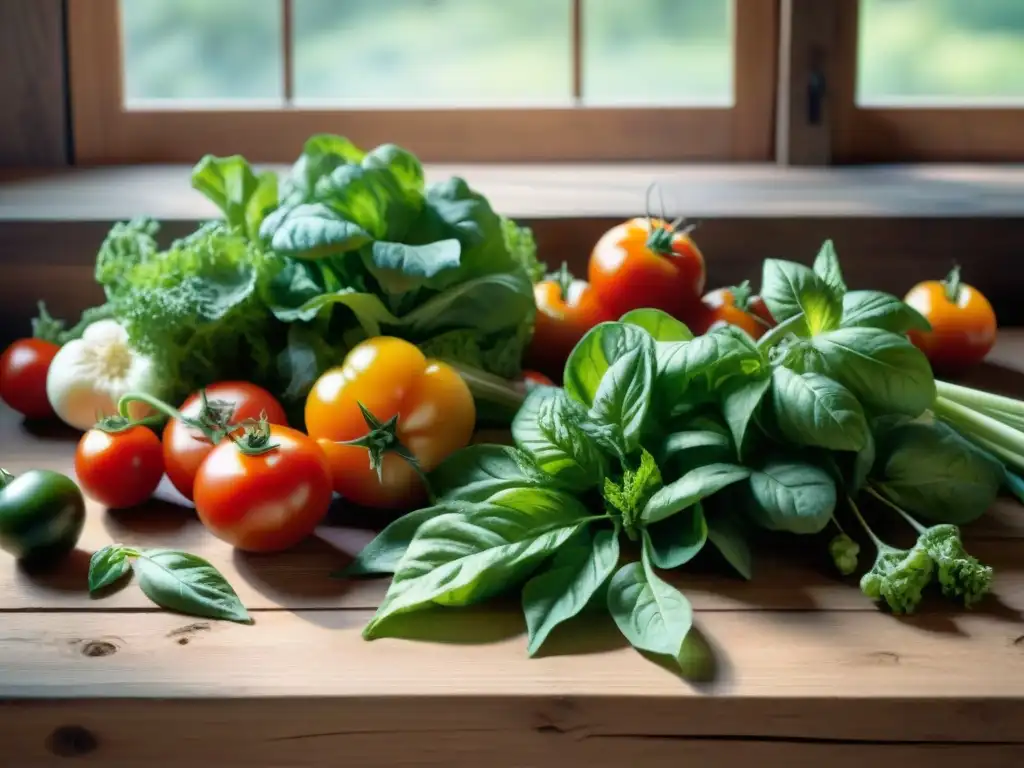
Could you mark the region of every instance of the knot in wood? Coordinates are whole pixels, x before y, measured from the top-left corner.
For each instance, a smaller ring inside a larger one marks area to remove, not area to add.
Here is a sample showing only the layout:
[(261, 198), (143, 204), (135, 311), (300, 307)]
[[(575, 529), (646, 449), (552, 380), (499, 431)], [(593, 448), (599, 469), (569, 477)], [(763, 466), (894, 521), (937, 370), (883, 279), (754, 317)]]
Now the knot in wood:
[(118, 651), (118, 647), (114, 643), (104, 640), (95, 640), (84, 643), (81, 650), (82, 654), (88, 657), (100, 657), (112, 655)]
[(50, 752), (59, 757), (76, 757), (88, 754), (96, 750), (98, 746), (98, 742), (94, 734), (84, 727), (75, 725), (60, 726), (52, 732), (47, 740), (47, 747)]

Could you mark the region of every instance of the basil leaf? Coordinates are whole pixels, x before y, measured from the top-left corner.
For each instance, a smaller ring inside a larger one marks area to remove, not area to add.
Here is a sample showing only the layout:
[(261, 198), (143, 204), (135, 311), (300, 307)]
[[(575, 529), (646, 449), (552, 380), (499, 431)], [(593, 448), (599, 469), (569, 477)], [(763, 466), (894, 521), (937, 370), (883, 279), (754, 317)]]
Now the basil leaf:
[(747, 454), (751, 424), (755, 423), (765, 395), (770, 387), (771, 381), (769, 377), (764, 377), (746, 381), (740, 380), (736, 383), (727, 383), (722, 401), (722, 411), (730, 430), (739, 457), (743, 458)]
[(250, 617), (234, 590), (220, 572), (204, 559), (188, 553), (163, 549), (141, 550), (131, 565), (138, 578), (140, 588), (153, 602), (163, 607), (190, 615), (243, 622), (250, 621)]
[(656, 342), (665, 342), (688, 341), (693, 339), (694, 335), (685, 324), (662, 310), (650, 308), (631, 310), (621, 317), (620, 322), (637, 326), (647, 331)]
[(549, 569), (531, 578), (523, 587), (522, 602), (529, 638), (528, 653), (534, 657), (554, 627), (580, 613), (610, 576), (619, 559), (619, 545), (617, 531), (605, 529), (597, 532), (592, 541), (588, 539), (562, 547), (557, 553)]
[(590, 421), (601, 427), (610, 427), (613, 452), (623, 456), (632, 453), (638, 445), (651, 400), (655, 368), (654, 345), (649, 337), (642, 339), (640, 344), (620, 357), (603, 374), (588, 415)]
[(772, 460), (750, 474), (749, 486), (752, 498), (747, 510), (758, 524), (767, 529), (802, 534), (818, 533), (825, 528), (833, 513), (837, 498), (835, 483), (825, 471), (815, 466), (794, 461)]
[(678, 480), (663, 487), (650, 498), (641, 513), (641, 520), (648, 524), (655, 523), (695, 504), (705, 498), (732, 484), (749, 477), (750, 472), (747, 468), (730, 464), (720, 463), (700, 467), (689, 472)]
[(622, 514), (625, 521), (631, 522), (636, 519), (637, 511), (642, 509), (647, 500), (662, 484), (662, 478), (659, 468), (652, 455), (642, 448), (641, 460), (637, 470), (625, 469), (621, 483), (617, 484), (609, 478), (605, 478), (602, 493), (605, 500)]
[(458, 511), (459, 507), (451, 503), (445, 503), (407, 513), (390, 523), (368, 544), (357, 554), (350, 565), (336, 575), (346, 577), (394, 573), (400, 561), (421, 525), (430, 520), (443, 514), (448, 514)]
[[(393, 582), (375, 615), (364, 629), (363, 634), (367, 639), (385, 635), (389, 619), (401, 614), (426, 608), (434, 604), (460, 606), (474, 603), (510, 588), (532, 571), (535, 566), (569, 540), (586, 523), (578, 516), (579, 504), (572, 496), (564, 496), (565, 505), (554, 503), (528, 509), (489, 503), (477, 505), (472, 511), (441, 515), (425, 522), (419, 529), (397, 568)], [(505, 494), (516, 494), (524, 491), (509, 491)]]
[(816, 256), (813, 266), (813, 271), (836, 296), (843, 296), (847, 290), (837, 254), (832, 240), (826, 240)]
[(366, 231), (322, 203), (300, 204), (292, 209), (279, 209), (264, 220), (260, 232), (261, 237), (270, 240), (272, 249), (279, 255), (308, 260), (321, 259), (330, 255), (344, 253), (358, 249), (370, 242), (371, 237)]
[(563, 378), (565, 391), (574, 399), (588, 408), (592, 405), (606, 371), (620, 358), (640, 347), (651, 344), (651, 338), (647, 332), (633, 325), (606, 321), (595, 326), (583, 337), (573, 350), (566, 362)]
[(840, 451), (859, 451), (866, 445), (870, 431), (861, 405), (849, 390), (826, 376), (811, 372), (799, 374), (781, 366), (774, 369), (772, 376), (772, 402), (776, 422), (783, 435), (790, 441), (799, 445), (815, 446)]
[[(915, 417), (931, 406), (936, 396), (935, 384), (928, 360), (921, 351), (902, 336), (875, 328), (843, 328), (814, 337), (811, 342), (825, 369), (819, 371), (847, 387), (866, 408), (881, 413), (900, 413)], [(804, 365), (815, 358), (805, 355)]]
[(90, 559), (88, 578), (89, 592), (96, 592), (115, 583), (129, 573), (130, 565), (128, 554), (122, 546), (115, 544), (106, 546), (93, 553)]
[(688, 342), (664, 343), (658, 345), (656, 352), (656, 387), (660, 399), (669, 404), (677, 404), (685, 392), (688, 402), (695, 402), (712, 396), (716, 390), (732, 377), (745, 376), (755, 373), (763, 367), (764, 361), (752, 339), (741, 330), (732, 326), (714, 329)]
[(712, 509), (707, 517), (707, 535), (708, 539), (730, 565), (744, 578), (748, 580), (752, 579), (752, 555), (749, 544), (745, 535), (741, 519), (729, 508)]
[(1003, 480), (1003, 469), (1001, 464), (976, 447), (943, 422), (921, 422), (913, 421), (882, 427), (877, 432), (877, 457), (871, 479), (890, 499), (908, 511), (935, 523), (965, 524), (978, 518), (994, 503)]
[(700, 466), (714, 463), (729, 462), (736, 458), (731, 439), (727, 433), (708, 429), (675, 432), (664, 438), (659, 447), (657, 463), (666, 470), (665, 475), (682, 475)]
[(469, 446), (454, 453), (429, 474), (429, 485), (436, 499), (441, 502), (454, 501), (476, 502), (485, 501), (498, 492), (520, 487), (545, 485), (551, 480), (535, 467), (529, 455), (510, 446), (481, 444)]
[(917, 311), (895, 296), (884, 292), (869, 290), (850, 291), (843, 296), (843, 311), (840, 327), (873, 327), (901, 334), (911, 330), (931, 331), (930, 323)]
[(519, 448), (531, 457), (539, 469), (562, 484), (578, 490), (583, 490), (599, 485), (604, 475), (604, 458), (594, 443), (579, 426), (586, 417), (586, 411), (575, 401), (570, 399), (561, 388), (543, 387), (531, 391), (512, 422), (512, 435)]
[(805, 316), (808, 327), (812, 335), (838, 327), (841, 318), (842, 308), (841, 300), (823, 279), (806, 266), (792, 262), (770, 259), (764, 261), (762, 291), (761, 295), (773, 317), (779, 323), (801, 313)]
[(650, 567), (646, 535), (642, 562), (629, 563), (618, 570), (612, 578), (607, 595), (608, 609), (623, 635), (637, 649), (671, 657), (678, 662), (682, 651), (684, 641), (692, 626), (692, 609), (688, 600), (677, 590), (659, 578)]
[(556, 520), (568, 516), (574, 519), (588, 517), (588, 510), (578, 498), (572, 494), (548, 487), (521, 487), (498, 492), (489, 499), (489, 504), (508, 508), (534, 516), (539, 520), (549, 519)]
[(647, 526), (646, 530), (651, 542), (650, 555), (653, 565), (663, 569), (673, 569), (691, 561), (700, 551), (708, 539), (708, 527), (701, 504), (698, 503), (682, 512), (662, 521)]

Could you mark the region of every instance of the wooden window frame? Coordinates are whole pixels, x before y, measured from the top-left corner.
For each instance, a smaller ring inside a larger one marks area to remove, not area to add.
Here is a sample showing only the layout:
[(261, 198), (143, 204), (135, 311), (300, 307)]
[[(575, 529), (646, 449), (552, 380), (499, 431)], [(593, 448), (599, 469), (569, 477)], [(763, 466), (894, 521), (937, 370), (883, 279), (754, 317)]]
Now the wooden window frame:
[[(185, 110), (124, 109), (121, 46), (110, 43), (121, 38), (118, 0), (67, 0), (69, 74), (72, 124), (76, 163), (85, 165), (152, 162), (193, 162), (205, 154), (241, 154), (260, 162), (285, 162), (294, 159), (306, 137), (317, 132), (341, 133), (367, 147), (386, 141), (406, 146), (428, 162), (596, 161), (767, 161), (773, 158), (777, 49), (778, 0), (735, 0), (735, 104), (729, 108), (611, 108), (603, 107), (459, 109), (306, 109), (302, 108)], [(574, 0), (576, 35), (581, 0)], [(579, 86), (579, 64), (577, 60), (573, 79)]]
[(859, 0), (828, 0), (835, 3), (835, 44), (830, 93), (832, 109), (831, 159), (833, 163), (900, 162), (1003, 162), (1024, 160), (1024, 107), (962, 107), (856, 106), (856, 80), (859, 25)]

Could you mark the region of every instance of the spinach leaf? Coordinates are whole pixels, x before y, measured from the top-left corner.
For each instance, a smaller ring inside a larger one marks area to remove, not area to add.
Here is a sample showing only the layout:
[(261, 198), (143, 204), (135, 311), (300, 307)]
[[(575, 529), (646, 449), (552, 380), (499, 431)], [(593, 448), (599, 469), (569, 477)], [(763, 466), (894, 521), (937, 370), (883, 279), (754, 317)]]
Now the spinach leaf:
[(339, 305), (351, 311), (356, 321), (368, 338), (381, 335), (381, 326), (395, 324), (400, 322), (385, 306), (376, 294), (357, 291), (348, 287), (334, 292), (323, 293), (307, 301), (294, 311), (295, 319), (311, 319), (317, 316), (325, 307)]
[(790, 441), (799, 445), (816, 446), (838, 451), (859, 451), (865, 446), (870, 431), (861, 405), (849, 390), (826, 376), (811, 372), (799, 374), (781, 366), (774, 369), (772, 376), (772, 402), (776, 422), (783, 435)]
[(448, 239), (422, 245), (408, 245), (401, 243), (380, 241), (374, 242), (369, 250), (364, 249), (363, 253), (368, 269), (385, 289), (393, 293), (401, 293), (429, 283), (430, 279), (448, 270), (456, 269), (460, 264), (461, 246), (456, 239)]
[(858, 290), (844, 294), (841, 327), (873, 327), (901, 334), (911, 330), (927, 331), (931, 329), (930, 323), (917, 311), (895, 296), (884, 292), (869, 290)]
[(667, 342), (688, 341), (693, 339), (694, 335), (686, 325), (672, 316), (660, 310), (651, 308), (631, 310), (621, 318), (620, 322), (637, 326), (647, 331), (656, 342)]
[(421, 525), (397, 567), (394, 578), (384, 600), (362, 633), (367, 639), (386, 635), (389, 619), (400, 614), (429, 607), (434, 604), (450, 606), (468, 605), (508, 589), (524, 578), (544, 559), (559, 549), (586, 523), (580, 513), (580, 503), (572, 496), (564, 496), (559, 504), (555, 492), (536, 506), (525, 506), (532, 500), (525, 495), (540, 493), (537, 489), (503, 492), (519, 495), (510, 501), (523, 507), (489, 503), (477, 504), (472, 511), (439, 515)]
[(756, 424), (756, 419), (765, 396), (771, 385), (771, 379), (765, 375), (747, 380), (739, 379), (725, 383), (721, 407), (736, 447), (737, 455), (742, 459), (748, 454), (751, 434), (750, 428), (752, 424)]
[(657, 522), (693, 505), (727, 486), (749, 477), (751, 472), (747, 468), (730, 464), (721, 463), (708, 465), (692, 470), (679, 479), (663, 487), (650, 498), (641, 513), (641, 520), (648, 525)]
[(348, 567), (336, 575), (344, 577), (394, 573), (400, 561), (421, 525), (430, 520), (441, 515), (454, 513), (464, 509), (457, 504), (448, 502), (410, 512), (398, 518), (388, 525), (368, 544), (358, 553)]
[(935, 523), (964, 524), (977, 519), (994, 503), (1003, 480), (1003, 466), (962, 437), (953, 429), (941, 422), (904, 421), (896, 423), (880, 423), (876, 432), (877, 454), (871, 482), (879, 487), (886, 496), (908, 511)]
[(599, 442), (609, 443), (608, 447), (619, 456), (623, 457), (634, 451), (638, 445), (650, 404), (653, 385), (655, 364), (653, 342), (646, 336), (638, 346), (618, 358), (605, 372), (594, 395), (587, 419), (599, 427), (610, 428), (610, 439), (604, 440), (599, 438)]
[(577, 402), (570, 399), (562, 389), (547, 387), (533, 390), (527, 397), (512, 423), (512, 435), (519, 448), (531, 457), (538, 468), (561, 484), (580, 490), (598, 486), (604, 475), (605, 465), (604, 458), (594, 443), (579, 426), (586, 417), (586, 412)]
[(733, 568), (744, 578), (748, 580), (752, 579), (752, 555), (748, 541), (744, 533), (744, 523), (731, 508), (718, 505), (723, 508), (710, 510), (707, 519), (707, 538)]
[(748, 376), (762, 369), (765, 362), (752, 339), (741, 330), (732, 326), (714, 329), (688, 342), (660, 343), (656, 351), (656, 387), (660, 401), (670, 404), (676, 404), (685, 397), (686, 402), (693, 403), (709, 398), (732, 377)]
[(305, 142), (302, 153), (292, 168), (282, 187), (282, 201), (289, 205), (295, 205), (312, 199), (317, 182), (342, 164), (358, 164), (365, 158), (365, 153), (346, 138), (329, 134), (318, 134), (312, 136)]
[(639, 348), (649, 348), (653, 341), (647, 332), (633, 325), (606, 321), (597, 325), (585, 334), (569, 356), (564, 369), (564, 388), (571, 397), (588, 408), (594, 404), (594, 400), (606, 371), (620, 358)]
[(597, 532), (591, 541), (588, 537), (580, 537), (560, 549), (548, 569), (530, 579), (523, 588), (522, 603), (529, 637), (528, 654), (534, 656), (555, 627), (579, 614), (609, 578), (619, 560), (619, 545), (617, 531), (604, 529)]
[(822, 279), (835, 296), (842, 296), (848, 291), (845, 283), (837, 254), (832, 240), (826, 240), (816, 256), (813, 266), (813, 272)]
[(314, 188), (314, 198), (338, 214), (345, 220), (357, 225), (375, 240), (403, 242), (411, 224), (419, 216), (423, 198), (413, 197), (406, 194), (396, 178), (388, 169), (379, 167), (368, 168), (357, 165), (341, 165), (317, 181)]
[(251, 236), (249, 229), (249, 203), (257, 197), (252, 215), (262, 218), (267, 210), (277, 204), (276, 174), (256, 175), (245, 158), (239, 155), (224, 157), (205, 155), (192, 171), (192, 186), (210, 200), (221, 210), (228, 225)]
[(827, 525), (833, 513), (837, 498), (835, 483), (825, 471), (815, 466), (795, 461), (772, 460), (750, 474), (749, 488), (751, 495), (748, 511), (755, 522), (767, 529), (802, 534), (817, 533)]
[(490, 274), (455, 285), (427, 300), (401, 318), (401, 327), (414, 339), (425, 338), (448, 330), (470, 328), (480, 335), (517, 328), (525, 318), (531, 318), (536, 311), (532, 287), (525, 273), (520, 271)]
[(129, 573), (131, 569), (129, 558), (129, 552), (121, 545), (108, 545), (93, 553), (90, 559), (88, 574), (88, 584), (90, 593), (96, 592), (115, 583)]
[(383, 144), (368, 153), (359, 161), (365, 169), (386, 169), (392, 174), (408, 197), (415, 199), (423, 196), (425, 186), (424, 171), (417, 157), (410, 152), (393, 144)]
[(270, 240), (271, 248), (280, 256), (311, 260), (356, 250), (370, 242), (371, 236), (365, 230), (322, 203), (308, 203), (289, 208), (282, 207), (263, 220), (260, 232), (261, 238)]
[(515, 448), (501, 445), (480, 444), (469, 446), (452, 454), (429, 474), (430, 488), (439, 502), (455, 501), (476, 502), (486, 501), (498, 492), (523, 487), (543, 486), (553, 482), (549, 476), (539, 471), (528, 454)]
[(690, 561), (700, 552), (708, 538), (708, 526), (701, 504), (698, 503), (680, 513), (659, 522), (648, 525), (645, 530), (651, 544), (650, 555), (653, 565), (663, 569), (673, 569)]
[(193, 554), (163, 549), (140, 550), (132, 565), (141, 589), (154, 603), (169, 609), (192, 615), (243, 622), (250, 622), (250, 617), (234, 590), (222, 575), (209, 562)]
[(684, 641), (692, 626), (692, 609), (688, 600), (677, 590), (659, 578), (650, 565), (649, 540), (646, 536), (641, 562), (632, 562), (619, 569), (612, 578), (607, 595), (608, 609), (623, 635), (636, 649), (668, 656), (679, 661)]
[(931, 406), (937, 395), (930, 365), (922, 352), (902, 336), (875, 328), (843, 328), (817, 336), (810, 341), (825, 367), (819, 371), (847, 387), (867, 409), (880, 413), (900, 413), (915, 417)]
[(812, 335), (838, 327), (842, 311), (841, 299), (831, 287), (810, 268), (797, 263), (772, 259), (764, 261), (762, 291), (762, 298), (775, 320), (780, 323), (801, 313), (805, 316), (807, 325)]

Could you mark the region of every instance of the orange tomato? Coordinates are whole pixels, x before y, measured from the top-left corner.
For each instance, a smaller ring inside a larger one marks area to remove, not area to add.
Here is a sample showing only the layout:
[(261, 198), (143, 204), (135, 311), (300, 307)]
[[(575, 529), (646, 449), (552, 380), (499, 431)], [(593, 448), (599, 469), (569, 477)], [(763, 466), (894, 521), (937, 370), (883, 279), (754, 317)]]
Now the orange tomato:
[(526, 357), (530, 364), (549, 376), (560, 379), (566, 359), (580, 339), (595, 325), (619, 317), (607, 311), (599, 301), (592, 286), (585, 281), (574, 279), (564, 263), (561, 272), (538, 283), (533, 287), (537, 309), (534, 332)]
[(760, 296), (750, 294), (749, 284), (744, 283), (730, 288), (720, 288), (710, 292), (703, 297), (702, 302), (704, 309), (701, 313), (700, 320), (690, 329), (699, 335), (722, 324), (729, 324), (740, 328), (749, 334), (752, 338), (757, 339), (776, 323)]
[(60, 347), (51, 342), (35, 338), (25, 338), (13, 342), (0, 357), (0, 396), (10, 407), (31, 419), (51, 417), (55, 414), (47, 396), (46, 383), (49, 367)]
[(125, 430), (108, 432), (96, 427), (87, 431), (80, 440), (76, 450), (74, 466), (79, 485), (86, 495), (112, 509), (130, 508), (148, 500), (156, 489), (164, 472), (162, 450), (159, 438), (147, 427), (135, 426)]
[(254, 552), (272, 552), (290, 548), (311, 534), (326, 513), (332, 498), (330, 470), (325, 456), (315, 442), (299, 431), (281, 425), (268, 425), (268, 440), (274, 447), (263, 453), (248, 455), (233, 440), (224, 440), (212, 449), (199, 468), (195, 478), (194, 495), (196, 510), (200, 520), (214, 535), (239, 549)]
[(944, 281), (925, 281), (914, 286), (906, 295), (905, 302), (924, 316), (932, 326), (931, 331), (912, 330), (908, 332), (909, 339), (922, 350), (936, 370), (950, 372), (960, 371), (982, 362), (994, 344), (998, 333), (995, 313), (987, 298), (975, 288), (961, 281), (957, 266)]
[(700, 312), (700, 299), (706, 279), (704, 258), (686, 230), (679, 231), (662, 219), (634, 218), (613, 228), (604, 234), (593, 249), (589, 263), (589, 279), (601, 304), (617, 319), (630, 310), (645, 308), (660, 309), (690, 324)]
[[(426, 358), (416, 346), (399, 338), (379, 337), (364, 341), (351, 350), (341, 366), (328, 370), (315, 382), (307, 398), (305, 409), (306, 428), (328, 458), (335, 491), (359, 505), (381, 508), (411, 508), (427, 497), (422, 479), (410, 463), (393, 451), (383, 450), (380, 477), (371, 464), (370, 450), (364, 445), (345, 445), (339, 443), (361, 439), (371, 432), (382, 448), (396, 440), (415, 458), (421, 471), (429, 472), (454, 451), (468, 444), (475, 426), (475, 404), (467, 385), (451, 366)], [(360, 407), (365, 408), (384, 429), (370, 429)]]

